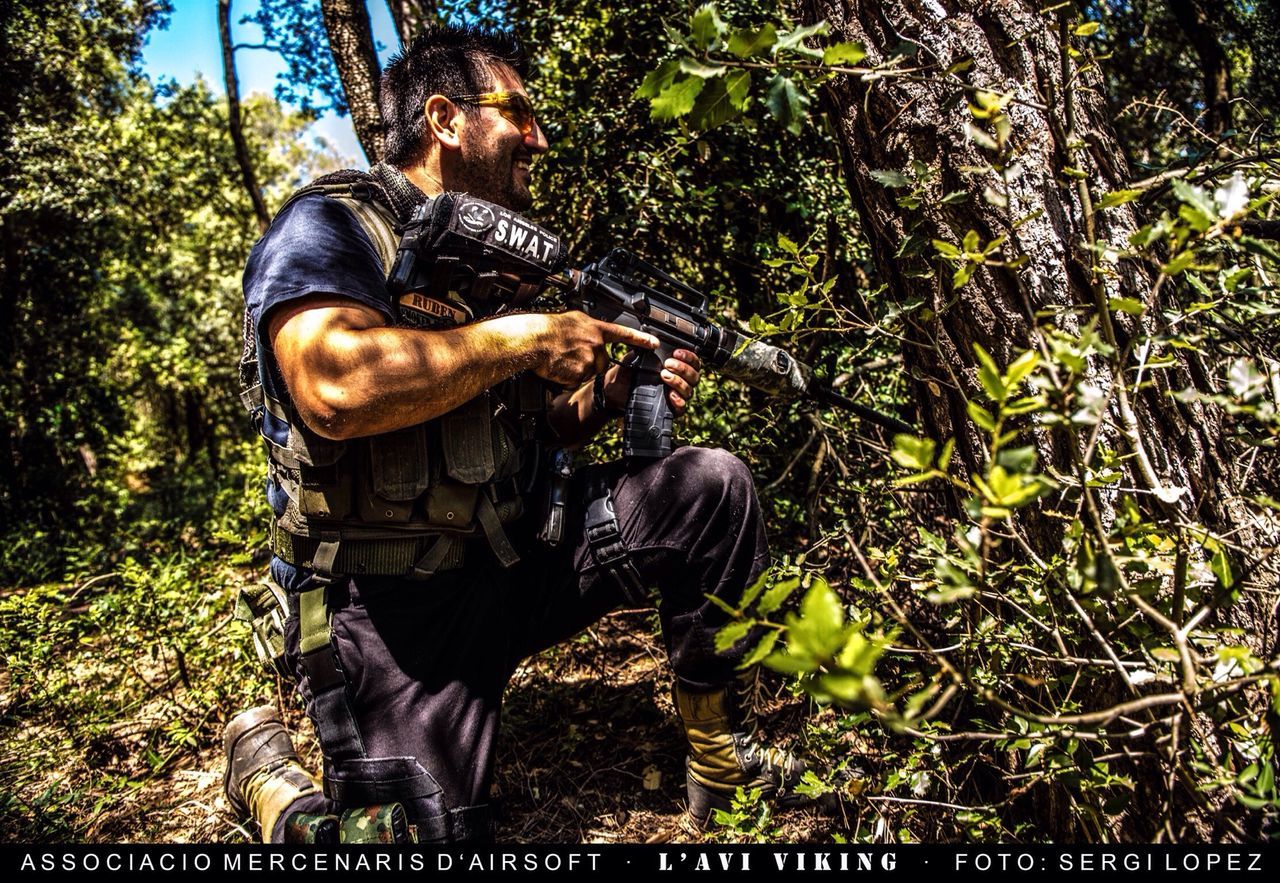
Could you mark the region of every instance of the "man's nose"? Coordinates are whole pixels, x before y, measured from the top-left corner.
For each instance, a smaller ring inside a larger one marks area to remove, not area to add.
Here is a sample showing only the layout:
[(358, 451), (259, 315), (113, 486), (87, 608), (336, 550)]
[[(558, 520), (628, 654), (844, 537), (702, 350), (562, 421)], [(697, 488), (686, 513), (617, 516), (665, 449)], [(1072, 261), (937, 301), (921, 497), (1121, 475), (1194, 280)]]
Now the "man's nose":
[(531, 131), (524, 138), (525, 146), (533, 152), (538, 153), (546, 152), (549, 148), (548, 142), (537, 120), (535, 120)]

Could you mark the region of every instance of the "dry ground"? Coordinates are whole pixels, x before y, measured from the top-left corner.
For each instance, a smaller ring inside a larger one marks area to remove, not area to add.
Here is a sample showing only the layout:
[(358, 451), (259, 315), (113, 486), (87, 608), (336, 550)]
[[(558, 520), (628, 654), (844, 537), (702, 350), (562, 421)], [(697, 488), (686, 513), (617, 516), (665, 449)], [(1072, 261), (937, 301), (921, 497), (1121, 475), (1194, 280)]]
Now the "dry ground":
[[(684, 740), (672, 706), (665, 654), (654, 636), (652, 613), (624, 612), (610, 616), (571, 642), (530, 661), (517, 674), (508, 690), (495, 788), (502, 807), (497, 837), (501, 843), (693, 842), (703, 837), (684, 820)], [(252, 835), (232, 815), (222, 795), (223, 758), (217, 742), (228, 709), (192, 710), (193, 744), (163, 759), (156, 774), (156, 758), (142, 758), (148, 734), (172, 724), (173, 706), (160, 689), (87, 750), (76, 750), (59, 721), (43, 720), (21, 708), (16, 716), (7, 677), (0, 673), (0, 722), (7, 737), (0, 749), (0, 770), (22, 770), (22, 780), (5, 783), (0, 840), (114, 842), (230, 843), (247, 841)], [(856, 821), (823, 819), (801, 812), (781, 813), (773, 823), (778, 840), (831, 842), (835, 830), (850, 836)], [(319, 754), (310, 725), (291, 695), (278, 696), (304, 760), (318, 769)], [(765, 721), (794, 731), (803, 712), (798, 700), (776, 701)], [(106, 772), (133, 783), (106, 796), (93, 793), (92, 781)], [(161, 658), (136, 676), (158, 685), (175, 676)], [(34, 751), (60, 759), (60, 768), (34, 768), (20, 759)]]

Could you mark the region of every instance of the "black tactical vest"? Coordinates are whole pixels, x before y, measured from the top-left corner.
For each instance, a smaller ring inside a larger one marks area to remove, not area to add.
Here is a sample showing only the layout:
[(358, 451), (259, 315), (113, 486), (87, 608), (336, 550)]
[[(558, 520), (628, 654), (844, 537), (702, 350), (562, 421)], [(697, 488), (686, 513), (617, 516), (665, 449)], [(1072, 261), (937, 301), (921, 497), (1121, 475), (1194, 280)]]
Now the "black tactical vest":
[[(323, 438), (305, 427), (291, 404), (262, 395), (253, 329), (246, 315), (246, 343), (240, 371), (246, 400), (267, 444), (269, 476), (287, 498), (284, 513), (274, 522), (272, 551), (291, 564), (329, 574), (375, 574), (423, 579), (461, 564), (471, 538), (482, 539), (505, 567), (519, 560), (503, 526), (520, 517), (539, 477), (539, 438), (545, 436), (548, 387), (532, 373), (521, 374), (494, 387), (451, 412), (423, 424), (372, 437), (338, 441)], [(314, 193), (340, 201), (361, 223), (389, 273), (399, 240), (400, 225), (376, 173), (388, 171), (375, 167), (373, 176), (348, 171), (324, 178), (295, 193), (289, 201)], [(458, 307), (451, 315), (431, 315), (431, 326), (460, 324), (476, 312), (467, 305), (467, 292), (438, 292), (439, 300)], [(398, 304), (396, 324), (423, 325), (422, 313)]]

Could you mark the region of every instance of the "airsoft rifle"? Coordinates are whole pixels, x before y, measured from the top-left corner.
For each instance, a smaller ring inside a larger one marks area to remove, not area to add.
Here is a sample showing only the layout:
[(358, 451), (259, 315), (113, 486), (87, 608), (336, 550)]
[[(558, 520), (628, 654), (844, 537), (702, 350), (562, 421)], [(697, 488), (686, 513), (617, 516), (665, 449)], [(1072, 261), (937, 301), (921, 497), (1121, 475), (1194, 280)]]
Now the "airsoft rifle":
[(663, 363), (678, 347), (695, 352), (707, 367), (782, 399), (806, 399), (851, 411), (859, 417), (900, 433), (912, 433), (911, 426), (842, 396), (804, 364), (780, 347), (749, 339), (708, 319), (706, 296), (623, 249), (615, 249), (603, 259), (579, 269), (568, 268), (568, 253), (558, 237), (512, 212), (469, 195), (449, 193), (423, 203), (405, 228), (387, 284), (402, 308), (418, 317), (475, 318), (475, 309), (455, 293), (465, 290), (484, 316), (506, 307), (527, 305), (548, 288), (558, 289), (565, 308), (578, 309), (594, 318), (653, 334), (660, 342), (656, 351), (639, 351), (624, 420), (624, 456), (661, 459), (672, 451), (672, 411), (659, 375)]

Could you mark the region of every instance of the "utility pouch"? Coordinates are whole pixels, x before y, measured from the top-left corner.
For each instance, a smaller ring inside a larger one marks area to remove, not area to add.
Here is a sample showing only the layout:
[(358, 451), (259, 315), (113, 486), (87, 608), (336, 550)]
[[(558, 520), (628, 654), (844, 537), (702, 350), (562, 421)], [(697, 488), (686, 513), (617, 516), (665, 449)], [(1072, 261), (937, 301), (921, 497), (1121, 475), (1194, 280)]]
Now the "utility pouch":
[(293, 674), (286, 665), (284, 639), (284, 622), (287, 615), (287, 601), (284, 589), (268, 576), (263, 582), (241, 588), (236, 601), (235, 617), (250, 626), (255, 652), (260, 661), (267, 670), (286, 678), (292, 678)]
[(300, 469), (297, 502), (298, 509), (303, 516), (331, 520), (344, 519), (352, 510), (352, 494), (350, 474), (334, 463), (319, 467), (304, 467)]
[(418, 425), (367, 439), (369, 477), (368, 493), (362, 494), (357, 504), (361, 520), (372, 523), (407, 523), (412, 519), (414, 503), (432, 484), (438, 467), (429, 454), (426, 425)]
[(346, 442), (325, 439), (302, 429), (290, 422), (289, 415), (279, 402), (267, 397), (264, 402), (267, 413), (275, 421), (287, 427), (287, 438), (283, 444), (268, 438), (272, 461), (296, 478), (296, 485), (288, 489), (302, 517), (329, 520), (339, 520), (348, 517), (352, 510), (352, 475), (350, 469), (343, 468), (340, 462), (347, 450)]
[(480, 491), (480, 486), (445, 480), (432, 488), (426, 502), (426, 514), (428, 523), (433, 526), (461, 530), (472, 526)]
[(490, 480), (495, 474), (495, 455), (491, 424), (492, 420), (488, 393), (483, 393), (443, 417), (441, 421), (441, 437), (447, 474), (456, 480), (468, 484), (481, 484)]

